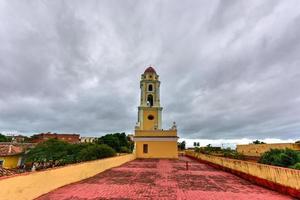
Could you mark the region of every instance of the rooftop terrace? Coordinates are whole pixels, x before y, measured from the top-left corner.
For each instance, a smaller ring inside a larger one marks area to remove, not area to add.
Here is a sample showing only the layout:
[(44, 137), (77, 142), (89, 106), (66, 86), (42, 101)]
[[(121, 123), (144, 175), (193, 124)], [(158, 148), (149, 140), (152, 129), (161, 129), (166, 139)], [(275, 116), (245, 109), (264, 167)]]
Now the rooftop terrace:
[[(40, 200), (46, 200), (53, 199), (57, 200), (74, 199), (78, 200), (83, 199), (175, 199), (203, 199), (207, 200), (214, 199), (237, 199), (241, 200), (246, 199), (268, 199), (277, 200), (292, 199), (292, 198), (264, 188), (255, 185), (245, 180), (231, 174), (218, 170), (207, 165), (182, 156), (179, 160), (153, 159), (138, 159), (99, 174), (91, 178), (72, 184), (59, 188), (38, 198)], [(189, 170), (186, 170), (186, 160), (189, 164)]]

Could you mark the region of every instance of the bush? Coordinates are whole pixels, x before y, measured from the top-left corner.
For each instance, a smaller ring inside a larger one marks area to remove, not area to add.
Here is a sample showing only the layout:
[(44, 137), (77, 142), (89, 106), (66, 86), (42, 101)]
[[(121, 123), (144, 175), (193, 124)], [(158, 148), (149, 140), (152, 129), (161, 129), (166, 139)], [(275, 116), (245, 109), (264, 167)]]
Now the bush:
[(199, 147), (195, 147), (195, 150), (194, 151), (198, 153), (200, 152), (200, 148)]
[(256, 140), (252, 142), (254, 143), (252, 144), (267, 144), (258, 140)]
[(241, 160), (245, 160), (245, 156), (243, 154), (236, 152), (238, 151), (225, 149), (224, 151), (223, 149), (223, 156), (229, 158)]
[[(100, 137), (97, 141), (98, 144), (105, 144), (111, 147), (117, 152), (123, 153), (121, 148), (124, 147), (125, 147), (129, 150), (125, 153), (133, 152), (132, 151), (134, 147), (134, 142), (129, 139), (131, 138), (124, 133), (115, 133), (113, 134), (107, 134), (104, 136)], [(124, 151), (124, 148), (123, 149)]]
[(9, 142), (10, 141), (8, 137), (0, 133), (0, 142)]
[(180, 142), (177, 142), (177, 145), (178, 149), (182, 151), (186, 149), (186, 142), (184, 141)]
[(259, 163), (267, 164), (272, 165), (284, 167), (291, 167), (295, 166), (298, 163), (300, 163), (300, 153), (294, 150), (288, 149), (271, 149), (271, 150), (264, 153), (260, 158)]
[(71, 144), (55, 139), (51, 139), (39, 144), (28, 152), (25, 157), (25, 161), (35, 163), (40, 167), (37, 168), (47, 168), (47, 167), (63, 165), (73, 163), (84, 161), (92, 160), (109, 157), (114, 156), (116, 152), (112, 148), (107, 145), (103, 144), (102, 145), (96, 144)]
[(70, 148), (71, 144), (55, 139), (50, 139), (45, 142), (39, 144), (34, 148), (29, 151), (26, 156), (26, 161), (31, 162), (45, 163), (49, 163), (54, 164), (62, 160), (70, 154), (68, 151)]
[(130, 151), (128, 147), (124, 146), (123, 145), (120, 149), (120, 153), (130, 153)]
[(290, 168), (300, 170), (300, 162), (296, 163), (295, 165), (291, 166), (290, 167)]
[(115, 151), (110, 147), (107, 145), (103, 144), (99, 145), (98, 144), (94, 144), (92, 145), (88, 145), (87, 148), (83, 148), (79, 153), (78, 158), (80, 161), (85, 161), (94, 160), (102, 158), (111, 157), (115, 155)]

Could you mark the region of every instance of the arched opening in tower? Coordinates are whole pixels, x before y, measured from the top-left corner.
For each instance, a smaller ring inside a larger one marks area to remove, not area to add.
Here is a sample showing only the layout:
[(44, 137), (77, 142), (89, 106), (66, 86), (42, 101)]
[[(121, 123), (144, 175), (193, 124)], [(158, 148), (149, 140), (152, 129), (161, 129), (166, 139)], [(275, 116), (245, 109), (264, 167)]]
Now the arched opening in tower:
[(151, 83), (149, 86), (148, 84), (148, 91), (153, 91), (153, 87)]
[(153, 96), (152, 95), (148, 95), (147, 99), (147, 103), (151, 108), (153, 105)]

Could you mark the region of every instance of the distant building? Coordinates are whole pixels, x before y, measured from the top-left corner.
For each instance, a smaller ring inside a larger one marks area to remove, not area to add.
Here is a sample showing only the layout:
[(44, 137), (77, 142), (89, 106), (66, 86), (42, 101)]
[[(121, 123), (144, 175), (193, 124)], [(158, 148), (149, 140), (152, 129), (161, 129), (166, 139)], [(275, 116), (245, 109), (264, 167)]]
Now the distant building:
[(14, 144), (0, 144), (0, 168), (4, 168), (9, 169), (17, 168), (21, 164), (22, 160), (22, 154), (24, 153), (24, 149), (22, 147), (13, 145)]
[(96, 142), (97, 138), (98, 137), (80, 137), (80, 142), (83, 143), (92, 143)]
[(56, 139), (64, 141), (70, 143), (79, 143), (80, 141), (80, 135), (78, 134), (62, 134), (47, 132), (49, 133), (43, 133), (37, 134), (32, 136), (32, 140), (30, 140), (34, 143), (40, 143), (46, 141), (50, 139)]
[(160, 105), (160, 85), (159, 76), (156, 72), (152, 67), (148, 67), (145, 71), (141, 76), (140, 87), (141, 91), (140, 100), (140, 105), (138, 108), (138, 121), (135, 127), (134, 141), (135, 143), (135, 153), (138, 158), (178, 158), (178, 154), (177, 143), (178, 140), (176, 123), (174, 122), (172, 127), (168, 130), (162, 130), (162, 109), (163, 109)]
[(15, 143), (20, 143), (25, 142), (26, 136), (20, 135), (15, 135), (17, 136), (12, 136), (11, 141)]
[(246, 156), (258, 157), (260, 156), (267, 151), (271, 150), (272, 149), (284, 149), (288, 148), (294, 150), (300, 151), (300, 144), (298, 143), (275, 143), (271, 144), (251, 144), (241, 145), (237, 145), (237, 152), (245, 155)]

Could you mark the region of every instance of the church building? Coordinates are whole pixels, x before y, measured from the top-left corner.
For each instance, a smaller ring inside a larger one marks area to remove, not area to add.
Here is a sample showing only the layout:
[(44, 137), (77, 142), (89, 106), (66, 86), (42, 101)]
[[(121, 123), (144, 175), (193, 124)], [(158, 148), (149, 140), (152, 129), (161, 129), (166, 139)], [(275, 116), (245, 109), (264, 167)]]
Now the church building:
[(174, 122), (172, 127), (168, 130), (162, 130), (162, 109), (163, 109), (160, 105), (160, 85), (159, 76), (154, 69), (150, 65), (141, 76), (140, 86), (141, 92), (140, 101), (140, 105), (138, 108), (138, 121), (135, 127), (135, 133), (134, 137), (135, 145), (135, 151), (137, 158), (178, 158), (177, 141), (178, 140), (176, 123)]

